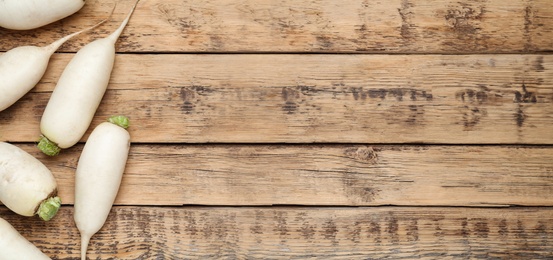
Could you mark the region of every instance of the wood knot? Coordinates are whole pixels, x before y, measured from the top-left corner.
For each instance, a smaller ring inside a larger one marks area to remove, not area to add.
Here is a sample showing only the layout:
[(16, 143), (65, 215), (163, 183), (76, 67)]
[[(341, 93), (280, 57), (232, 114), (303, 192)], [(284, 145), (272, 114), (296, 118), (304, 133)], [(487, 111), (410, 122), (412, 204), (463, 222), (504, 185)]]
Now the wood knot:
[(372, 147), (368, 147), (362, 146), (364, 147), (354, 147), (346, 149), (345, 154), (348, 157), (360, 162), (367, 163), (376, 164), (378, 158), (377, 154)]

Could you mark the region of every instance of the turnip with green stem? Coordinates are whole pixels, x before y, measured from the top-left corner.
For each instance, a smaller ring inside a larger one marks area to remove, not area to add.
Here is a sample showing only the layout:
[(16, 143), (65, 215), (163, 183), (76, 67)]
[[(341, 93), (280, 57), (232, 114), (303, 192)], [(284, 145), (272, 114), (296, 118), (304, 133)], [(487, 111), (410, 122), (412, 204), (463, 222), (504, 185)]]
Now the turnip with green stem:
[(129, 122), (128, 118), (121, 116), (115, 116), (97, 126), (92, 132), (85, 144), (78, 162), (75, 177), (75, 188), (74, 219), (77, 227), (81, 235), (81, 259), (85, 260), (89, 241), (91, 237), (101, 229), (107, 218), (118, 192), (125, 167), (130, 147), (130, 134), (125, 130), (128, 126)]
[(85, 0), (11, 0), (0, 0), (0, 27), (16, 30), (28, 30), (37, 28), (62, 19), (75, 13), (81, 9), (85, 5)]
[(71, 34), (64, 37), (44, 47), (28, 46), (17, 47), (8, 51), (0, 56), (0, 112), (11, 106), (33, 88), (40, 80), (43, 76), (48, 66), (49, 60), (55, 51), (68, 40), (82, 33), (92, 29), (105, 22), (107, 19), (104, 20), (93, 26)]
[(0, 201), (11, 210), (18, 214), (25, 216), (33, 216), (37, 213), (41, 219), (47, 221), (54, 217), (61, 205), (61, 201), (57, 194), (57, 184), (55, 179), (50, 170), (41, 162), (30, 154), (16, 146), (5, 142), (0, 142)]
[(17, 231), (12, 225), (2, 218), (0, 218), (0, 260), (19, 260), (23, 259), (42, 260), (50, 260), (50, 258), (39, 250), (37, 247), (30, 242)]
[(129, 20), (138, 2), (137, 0), (133, 7), (117, 30), (107, 37), (93, 41), (79, 50), (66, 67), (61, 76), (46, 107), (40, 123), (41, 137), (38, 146), (46, 155), (55, 156), (63, 149), (71, 147), (79, 141), (89, 127), (107, 88), (115, 60), (115, 44)]

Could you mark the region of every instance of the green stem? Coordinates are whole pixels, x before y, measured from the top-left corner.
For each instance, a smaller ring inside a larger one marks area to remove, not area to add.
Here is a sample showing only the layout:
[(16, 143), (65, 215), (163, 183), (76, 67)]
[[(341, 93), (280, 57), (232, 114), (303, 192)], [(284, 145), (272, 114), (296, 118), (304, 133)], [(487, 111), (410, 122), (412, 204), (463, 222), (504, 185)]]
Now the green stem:
[(37, 146), (43, 153), (49, 156), (54, 156), (58, 155), (61, 150), (55, 143), (49, 140), (46, 136), (42, 135)]
[(127, 129), (129, 126), (129, 119), (125, 116), (113, 116), (109, 118), (108, 121), (109, 122), (119, 126), (125, 129)]
[(48, 221), (54, 217), (57, 213), (61, 205), (61, 200), (60, 198), (56, 196), (57, 197), (52, 197), (45, 200), (40, 204), (37, 214), (39, 215), (39, 217), (45, 221)]

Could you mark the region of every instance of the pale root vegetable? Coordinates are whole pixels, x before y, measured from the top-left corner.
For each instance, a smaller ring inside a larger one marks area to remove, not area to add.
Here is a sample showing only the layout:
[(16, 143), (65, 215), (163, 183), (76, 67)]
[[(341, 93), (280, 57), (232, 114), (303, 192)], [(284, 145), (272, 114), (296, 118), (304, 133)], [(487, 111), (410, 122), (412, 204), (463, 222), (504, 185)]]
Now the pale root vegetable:
[(138, 2), (137, 0), (132, 9), (117, 30), (107, 37), (93, 41), (78, 51), (66, 67), (61, 76), (52, 94), (43, 114), (40, 125), (42, 136), (37, 147), (47, 155), (54, 156), (58, 154), (61, 149), (69, 148), (78, 142), (89, 127), (107, 88), (115, 60), (115, 44), (131, 16)]
[(0, 27), (16, 30), (25, 30), (34, 29), (54, 22), (60, 20), (73, 14), (80, 10), (84, 6), (85, 2), (84, 0), (11, 0), (2, 0), (0, 3)]
[(81, 235), (81, 258), (86, 260), (86, 251), (91, 237), (101, 229), (107, 218), (118, 192), (124, 171), (130, 147), (130, 134), (125, 130), (128, 126), (128, 118), (121, 116), (110, 118), (109, 122), (102, 123), (94, 129), (85, 144), (78, 162), (75, 179), (75, 188), (74, 219), (77, 227)]
[(4, 219), (0, 218), (0, 260), (18, 260), (22, 259), (43, 260), (48, 260), (52, 258), (50, 258), (39, 250), (37, 247), (30, 242), (24, 237), (10, 224)]
[(8, 51), (0, 56), (0, 94), (0, 112), (11, 106), (33, 88), (40, 80), (43, 76), (47, 68), (50, 59), (54, 52), (63, 44), (70, 39), (86, 31), (93, 29), (106, 21), (106, 19), (93, 26), (71, 34), (64, 37), (44, 47), (28, 46), (17, 47)]
[(47, 221), (55, 216), (61, 204), (61, 200), (57, 196), (57, 184), (55, 179), (50, 170), (40, 161), (28, 153), (16, 146), (5, 142), (0, 142), (0, 201), (11, 210), (18, 214), (25, 216), (33, 216), (37, 213), (43, 220)]

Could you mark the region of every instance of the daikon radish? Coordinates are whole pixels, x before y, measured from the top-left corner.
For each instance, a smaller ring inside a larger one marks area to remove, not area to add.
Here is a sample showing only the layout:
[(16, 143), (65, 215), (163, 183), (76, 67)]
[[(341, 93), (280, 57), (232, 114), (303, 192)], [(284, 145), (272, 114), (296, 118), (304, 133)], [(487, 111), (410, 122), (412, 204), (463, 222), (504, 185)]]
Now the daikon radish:
[(57, 184), (55, 179), (50, 170), (37, 159), (28, 153), (14, 145), (4, 142), (0, 142), (0, 201), (11, 210), (18, 214), (25, 216), (33, 216), (37, 213), (43, 220), (47, 221), (54, 217), (61, 205), (61, 201), (57, 194)]
[(130, 147), (130, 134), (125, 130), (128, 126), (129, 122), (127, 118), (122, 116), (109, 118), (109, 122), (102, 123), (94, 129), (86, 142), (78, 162), (75, 179), (75, 188), (74, 219), (77, 227), (81, 235), (81, 258), (85, 260), (89, 241), (91, 237), (101, 229), (107, 218), (118, 192), (125, 167)]
[(137, 0), (130, 12), (117, 30), (107, 37), (93, 41), (77, 52), (63, 72), (45, 109), (40, 125), (42, 135), (38, 147), (47, 155), (54, 156), (58, 154), (60, 150), (71, 147), (80, 140), (88, 128), (108, 86), (115, 58), (115, 44), (120, 35), (127, 24), (138, 2)]
[(50, 58), (56, 50), (68, 40), (82, 33), (92, 29), (107, 21), (109, 17), (93, 26), (66, 36), (44, 47), (28, 46), (17, 47), (8, 51), (0, 56), (0, 94), (0, 111), (4, 110), (13, 104), (27, 93), (38, 83), (43, 76), (47, 68)]
[(0, 27), (16, 30), (25, 30), (34, 29), (51, 23), (60, 20), (73, 14), (80, 10), (84, 6), (85, 2), (84, 0), (52, 0), (48, 1), (44, 0), (2, 0), (0, 3)]
[(0, 260), (19, 260), (23, 259), (42, 260), (50, 260), (50, 258), (43, 253), (35, 246), (25, 238), (10, 224), (4, 219), (0, 218)]

